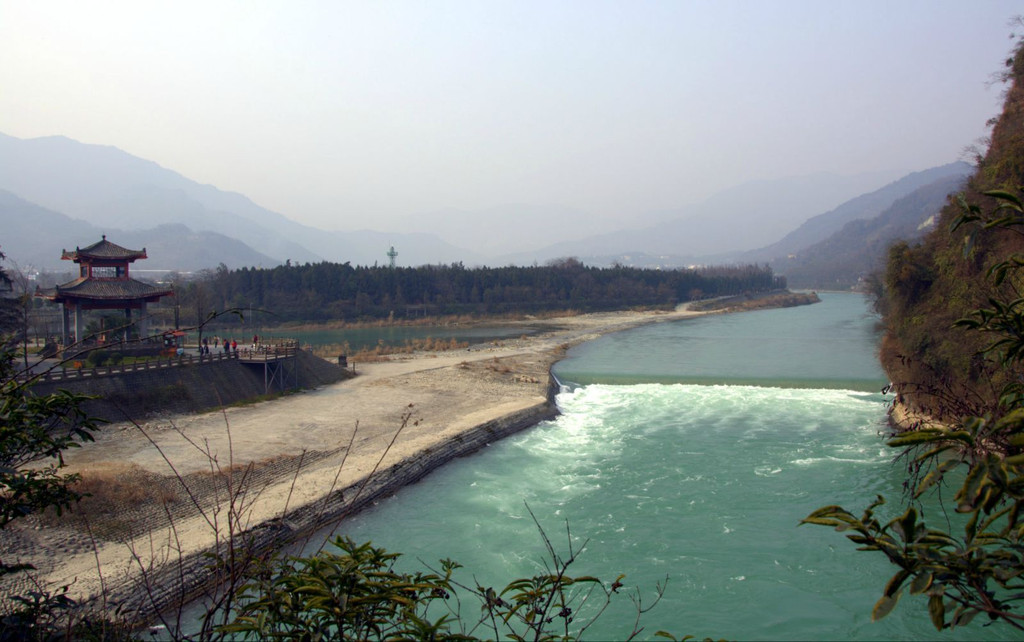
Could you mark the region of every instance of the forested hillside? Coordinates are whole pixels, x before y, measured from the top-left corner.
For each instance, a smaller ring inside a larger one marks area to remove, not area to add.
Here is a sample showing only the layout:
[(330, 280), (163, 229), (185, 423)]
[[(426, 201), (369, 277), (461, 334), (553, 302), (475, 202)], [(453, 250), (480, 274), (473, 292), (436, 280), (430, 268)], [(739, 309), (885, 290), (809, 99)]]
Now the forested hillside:
[(876, 286), (886, 331), (881, 352), (882, 362), (902, 394), (902, 399), (935, 416), (951, 418), (982, 413), (993, 404), (1003, 381), (1017, 374), (994, 366), (992, 360), (978, 355), (993, 339), (986, 332), (967, 332), (953, 325), (976, 309), (991, 307), (990, 298), (1012, 301), (1022, 296), (1020, 278), (1010, 277), (997, 287), (987, 273), (994, 264), (1024, 250), (1024, 238), (1014, 226), (953, 225), (972, 206), (983, 212), (993, 211), (1000, 202), (983, 193), (998, 189), (1018, 194), (1024, 182), (1024, 55), (1019, 48), (1007, 64), (1005, 76), (1008, 86), (1003, 112), (994, 122), (990, 146), (964, 190), (961, 201), (956, 199), (944, 208), (935, 229), (916, 246), (901, 242), (890, 249), (884, 276)]
[(793, 288), (846, 290), (859, 286), (861, 278), (884, 265), (887, 248), (896, 240), (918, 241), (933, 225), (937, 214), (948, 201), (948, 196), (962, 190), (966, 179), (962, 176), (953, 175), (939, 179), (900, 198), (878, 215), (869, 219), (858, 219), (848, 222), (836, 233), (821, 241), (802, 248), (798, 253), (771, 261), (772, 267), (785, 275)]
[(713, 267), (689, 270), (658, 270), (623, 267), (605, 268), (588, 267), (574, 259), (565, 259), (543, 266), (470, 269), (458, 264), (403, 268), (351, 266), (347, 263), (288, 264), (271, 269), (215, 270), (201, 278), (176, 285), (177, 298), (184, 315), (201, 320), (212, 310), (255, 307), (273, 312), (279, 320), (321, 321), (423, 314), (490, 314), (514, 311), (527, 312), (570, 308), (585, 311), (641, 306), (672, 305), (689, 300), (785, 288), (785, 279), (775, 276), (768, 266)]
[(891, 250), (879, 300), (887, 328), (881, 356), (895, 383), (899, 411), (908, 406), (927, 415), (901, 414), (886, 444), (901, 451), (896, 459), (907, 464), (902, 491), (906, 506), (902, 515), (894, 514), (880, 495), (858, 515), (834, 504), (814, 511), (803, 522), (836, 528), (862, 551), (881, 553), (894, 567), (895, 573), (886, 583), (871, 615), (876, 620), (893, 611), (904, 592), (925, 597), (928, 617), (937, 630), (998, 622), (1019, 632), (1024, 631), (1022, 579), (1024, 575), (1024, 313), (1024, 189), (1024, 47), (1021, 40), (1007, 63), (1006, 81), (1010, 83), (1002, 114), (995, 120), (990, 147), (961, 197), (944, 209), (938, 227), (919, 245), (897, 244)]

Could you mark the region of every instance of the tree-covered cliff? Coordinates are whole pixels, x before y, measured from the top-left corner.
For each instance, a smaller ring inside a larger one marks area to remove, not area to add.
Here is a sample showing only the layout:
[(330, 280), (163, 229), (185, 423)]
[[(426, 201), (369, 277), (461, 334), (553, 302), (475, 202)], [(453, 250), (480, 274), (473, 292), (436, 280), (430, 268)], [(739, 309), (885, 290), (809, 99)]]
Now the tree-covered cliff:
[(993, 358), (979, 355), (992, 339), (986, 332), (966, 332), (955, 323), (978, 309), (991, 307), (990, 299), (1013, 300), (1021, 296), (1021, 284), (1013, 277), (997, 285), (988, 272), (994, 264), (1024, 250), (1024, 235), (1010, 226), (954, 225), (970, 205), (981, 211), (992, 211), (999, 203), (986, 193), (994, 190), (1017, 191), (1024, 183), (1024, 54), (1019, 47), (1007, 61), (1004, 78), (1008, 87), (1002, 114), (994, 122), (989, 149), (978, 161), (978, 169), (959, 198), (951, 198), (933, 231), (918, 245), (899, 243), (890, 249), (887, 266), (876, 287), (879, 310), (883, 316), (886, 330), (881, 350), (881, 360), (905, 402), (938, 418), (955, 419), (965, 415), (982, 414), (996, 399), (1003, 382), (1017, 374), (995, 364)]
[(803, 522), (834, 527), (864, 551), (882, 554), (895, 568), (872, 612), (875, 619), (888, 615), (905, 592), (926, 598), (928, 616), (937, 630), (966, 626), (975, 621), (996, 622), (1024, 632), (1024, 479), (1024, 225), (1024, 45), (1017, 47), (1007, 63), (1008, 90), (1002, 115), (995, 121), (991, 144), (967, 190), (944, 209), (940, 226), (919, 246), (897, 245), (892, 248), (879, 299), (887, 329), (882, 355), (903, 401), (942, 421), (917, 420), (897, 428), (887, 440), (907, 466), (902, 515), (884, 506), (886, 500), (879, 496), (858, 515), (836, 505), (822, 507), (809, 515)]

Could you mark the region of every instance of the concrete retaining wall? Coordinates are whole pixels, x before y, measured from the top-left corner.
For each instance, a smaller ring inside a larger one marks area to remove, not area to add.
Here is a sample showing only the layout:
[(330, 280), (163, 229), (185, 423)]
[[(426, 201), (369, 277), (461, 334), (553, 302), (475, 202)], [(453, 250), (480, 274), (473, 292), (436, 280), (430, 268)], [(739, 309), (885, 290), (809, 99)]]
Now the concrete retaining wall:
[[(549, 382), (547, 400), (531, 407), (479, 425), (436, 446), (422, 451), (372, 475), (369, 479), (335, 491), (279, 519), (274, 519), (254, 526), (236, 537), (256, 556), (282, 548), (293, 542), (336, 524), (382, 498), (394, 493), (404, 486), (417, 482), (450, 461), (472, 454), (494, 442), (556, 416), (558, 412), (554, 400), (559, 388), (553, 377)], [(216, 588), (210, 584), (218, 579), (210, 571), (211, 559), (207, 553), (195, 554), (149, 576), (149, 595), (143, 595), (136, 589), (128, 588), (112, 597), (112, 602), (149, 615), (146, 619), (152, 619), (154, 613), (167, 612)]]
[[(201, 363), (185, 363), (171, 367), (57, 381), (40, 381), (32, 386), (34, 394), (45, 395), (60, 389), (98, 397), (83, 406), (89, 415), (110, 421), (140, 420), (155, 413), (172, 414), (201, 412), (257, 398), (267, 393), (263, 365), (245, 365), (234, 358)], [(352, 375), (345, 369), (300, 350), (294, 358), (283, 361), (286, 375), (282, 378), (289, 384), (297, 383), (299, 388), (309, 388), (336, 382)]]

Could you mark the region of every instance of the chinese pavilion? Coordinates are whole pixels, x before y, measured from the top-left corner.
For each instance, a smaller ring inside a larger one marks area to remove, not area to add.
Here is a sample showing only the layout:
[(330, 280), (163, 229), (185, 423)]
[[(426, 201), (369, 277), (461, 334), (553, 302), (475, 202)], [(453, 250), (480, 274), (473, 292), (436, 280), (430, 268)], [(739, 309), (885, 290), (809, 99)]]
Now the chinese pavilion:
[[(62, 250), (61, 260), (71, 260), (79, 265), (79, 277), (50, 291), (39, 291), (37, 295), (63, 305), (62, 334), (65, 345), (72, 341), (76, 343), (83, 339), (83, 311), (100, 309), (123, 310), (127, 322), (131, 325), (133, 310), (138, 311), (138, 318), (135, 327), (139, 337), (147, 337), (146, 305), (173, 294), (172, 290), (159, 288), (129, 277), (129, 264), (137, 260), (147, 258), (146, 250), (130, 250), (107, 241), (104, 234), (102, 240), (85, 248), (77, 248), (73, 251)], [(74, 332), (70, 327), (70, 316), (74, 314)]]

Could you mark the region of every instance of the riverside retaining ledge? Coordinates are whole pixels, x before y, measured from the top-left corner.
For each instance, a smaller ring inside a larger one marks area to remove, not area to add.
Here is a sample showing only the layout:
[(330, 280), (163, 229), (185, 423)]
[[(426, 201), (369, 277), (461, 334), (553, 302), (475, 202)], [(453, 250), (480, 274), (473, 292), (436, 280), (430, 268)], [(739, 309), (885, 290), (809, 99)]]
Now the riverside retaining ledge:
[[(471, 455), (497, 441), (557, 416), (558, 412), (555, 400), (560, 385), (550, 374), (546, 400), (531, 407), (485, 422), (383, 468), (342, 488), (332, 490), (321, 497), (289, 512), (282, 517), (268, 519), (235, 534), (236, 540), (242, 542), (258, 555), (284, 549), (329, 528), (339, 525), (342, 521), (406, 486), (416, 483), (453, 460)], [(210, 574), (211, 555), (218, 552), (218, 546), (212, 546), (157, 569), (147, 575), (142, 592), (136, 584), (119, 586), (110, 591), (107, 602), (140, 614), (143, 621), (155, 621), (160, 613), (173, 612), (186, 603), (199, 599), (217, 589), (223, 578)]]

